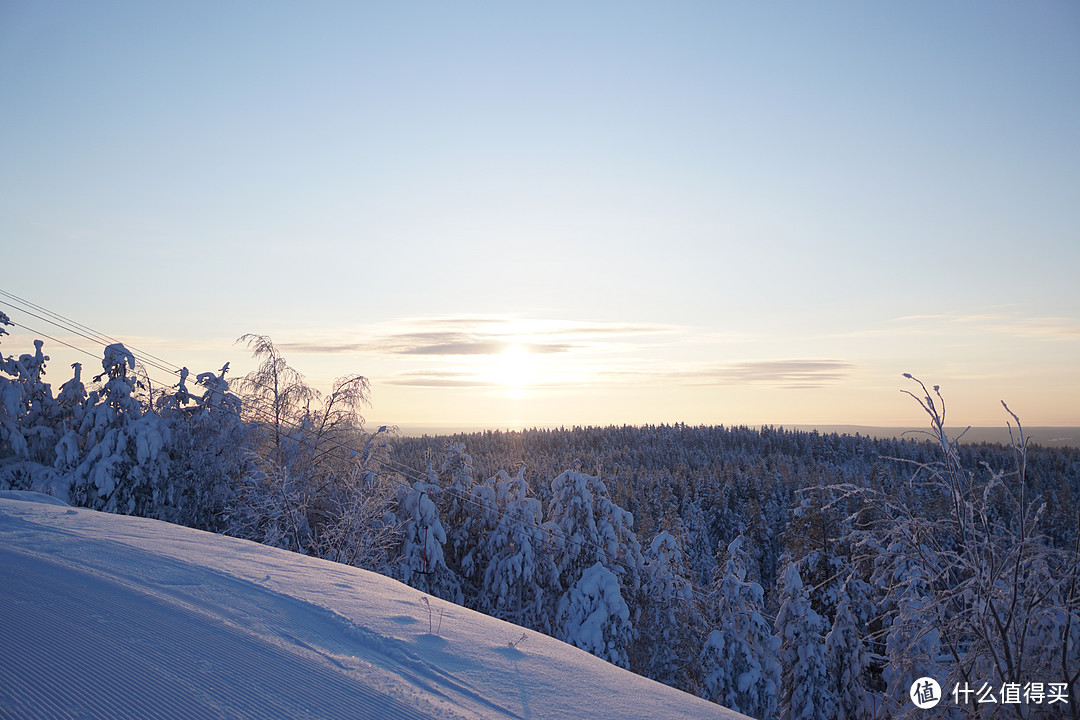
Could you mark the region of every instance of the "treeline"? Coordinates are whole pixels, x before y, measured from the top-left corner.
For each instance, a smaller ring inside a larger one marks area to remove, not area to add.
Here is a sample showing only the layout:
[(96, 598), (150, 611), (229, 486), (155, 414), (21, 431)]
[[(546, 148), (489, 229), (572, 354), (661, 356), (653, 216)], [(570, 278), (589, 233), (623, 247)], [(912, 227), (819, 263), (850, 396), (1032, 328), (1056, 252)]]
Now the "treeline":
[[(99, 375), (85, 380), (80, 366), (55, 394), (44, 378), (48, 359), (39, 340), (32, 354), (0, 357), (0, 488), (35, 489), (77, 505), (167, 520), (376, 570), (432, 594), (560, 638), (619, 665), (757, 717), (858, 718), (900, 716), (914, 708), (907, 695), (914, 678), (933, 676), (947, 689), (958, 683), (1028, 692), (1023, 717), (1080, 712), (1080, 560), (1077, 539), (1080, 456), (1075, 449), (1030, 447), (1019, 434), (1013, 447), (955, 444), (943, 433), (941, 395), (918, 384), (913, 395), (930, 419), (930, 439), (879, 440), (768, 428), (659, 426), (489, 432), (443, 438), (397, 438), (385, 428), (367, 433), (360, 414), (369, 387), (362, 376), (342, 377), (325, 396), (311, 389), (265, 336), (244, 336), (260, 367), (230, 388), (225, 368), (192, 377), (182, 368), (169, 383), (155, 382), (122, 344), (106, 347)], [(982, 714), (1012, 714), (1018, 706), (1000, 702)]]
[[(1077, 713), (1077, 675), (1080, 671), (1080, 551), (1077, 546), (1080, 452), (1075, 448), (1045, 448), (1024, 443), (1018, 421), (1006, 415), (1016, 432), (1016, 445), (957, 444), (943, 433), (943, 398), (919, 384), (914, 395), (931, 425), (925, 435), (895, 440), (764, 428), (669, 425), (499, 431), (397, 440), (394, 457), (411, 466), (431, 465), (443, 447), (470, 449), (474, 477), (492, 477), (509, 467), (531, 489), (543, 517), (557, 520), (565, 504), (563, 468), (603, 481), (607, 498), (633, 515), (633, 533), (623, 533), (631, 545), (653, 550), (640, 574), (652, 583), (642, 598), (631, 583), (621, 586), (639, 635), (629, 654), (630, 668), (757, 717), (791, 717), (793, 709), (810, 707), (806, 718), (898, 717), (916, 709), (908, 695), (915, 678), (934, 676), (947, 691), (956, 686), (993, 690), (999, 703), (978, 708), (982, 716), (1013, 715), (1020, 706), (1000, 702), (1003, 690), (1032, 700), (1022, 707), (1023, 718)], [(565, 586), (550, 583), (552, 602)]]

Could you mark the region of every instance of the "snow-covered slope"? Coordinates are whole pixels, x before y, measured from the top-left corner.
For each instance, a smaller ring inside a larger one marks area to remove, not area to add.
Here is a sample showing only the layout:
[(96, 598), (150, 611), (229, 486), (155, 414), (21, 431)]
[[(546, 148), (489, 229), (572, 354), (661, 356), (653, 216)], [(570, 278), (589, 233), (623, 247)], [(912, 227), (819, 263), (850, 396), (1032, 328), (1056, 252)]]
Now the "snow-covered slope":
[(1, 493), (0, 498), (0, 718), (185, 718), (560, 718), (734, 718), (743, 716), (615, 667), (569, 645), (433, 598), (379, 575), (246, 542), (158, 522), (67, 507), (30, 493)]

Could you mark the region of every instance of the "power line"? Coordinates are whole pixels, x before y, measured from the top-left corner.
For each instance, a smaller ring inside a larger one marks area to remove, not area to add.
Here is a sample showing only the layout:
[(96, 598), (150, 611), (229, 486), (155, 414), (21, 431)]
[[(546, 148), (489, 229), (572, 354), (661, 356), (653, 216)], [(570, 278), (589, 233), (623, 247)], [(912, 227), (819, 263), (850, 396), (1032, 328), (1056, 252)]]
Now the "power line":
[[(22, 308), (16, 308), (18, 310), (59, 328), (70, 332), (90, 341), (105, 347), (109, 345), (100, 340), (80, 332), (74, 331), (60, 324)], [(24, 324), (16, 324), (16, 326), (25, 328), (33, 333), (41, 335), (61, 344), (89, 355), (97, 360), (98, 356), (64, 341), (35, 330)], [(172, 374), (174, 371), (155, 362), (147, 360), (141, 355), (133, 351), (125, 345), (124, 348), (132, 352), (132, 356), (142, 364), (144, 368), (148, 366)], [(10, 303), (0, 300), (0, 304), (16, 307)], [(123, 344), (121, 343), (109, 343), (113, 344)]]
[[(0, 288), (0, 295), (44, 313), (62, 323), (66, 323), (68, 327), (46, 319), (46, 322), (103, 345), (121, 343), (117, 339), (94, 330), (72, 319), (43, 307)], [(160, 363), (157, 367), (171, 373), (179, 367), (145, 351), (141, 350), (130, 344), (125, 344), (126, 348), (136, 354), (150, 358)], [(15, 307), (10, 303), (0, 300), (2, 302), (10, 307)], [(16, 308), (29, 314), (34, 314), (24, 309)], [(95, 337), (89, 337), (83, 333), (89, 333)], [(154, 364), (144, 360), (143, 364)]]
[(97, 356), (86, 350), (54, 337), (45, 333), (41, 332), (23, 324), (18, 326), (29, 331), (32, 334), (41, 336), (72, 349), (87, 355), (96, 360)]

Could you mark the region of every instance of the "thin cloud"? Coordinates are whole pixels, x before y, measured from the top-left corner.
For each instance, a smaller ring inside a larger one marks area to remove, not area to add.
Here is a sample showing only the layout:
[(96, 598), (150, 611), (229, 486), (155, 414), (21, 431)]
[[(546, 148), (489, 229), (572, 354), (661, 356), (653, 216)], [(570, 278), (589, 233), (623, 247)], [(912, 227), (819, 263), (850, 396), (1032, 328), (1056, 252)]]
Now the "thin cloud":
[(457, 339), (449, 342), (444, 341), (431, 343), (419, 342), (395, 346), (392, 351), (396, 354), (417, 355), (494, 355), (503, 353), (512, 347), (520, 347), (529, 353), (540, 354), (562, 353), (575, 349), (573, 345), (562, 343), (558, 344), (542, 343), (519, 343), (503, 340), (481, 339)]
[(1025, 321), (1004, 326), (998, 328), (998, 332), (1004, 332), (1020, 336), (1058, 340), (1070, 340), (1080, 338), (1080, 323), (1070, 318), (1032, 318)]
[[(386, 384), (397, 386), (454, 389), (479, 389), (506, 388), (506, 383), (484, 379), (475, 374), (437, 371), (416, 371), (401, 374), (380, 381)], [(560, 389), (571, 389), (591, 386), (596, 383), (588, 381), (575, 382), (563, 380), (548, 379), (539, 381), (530, 381), (527, 385), (529, 390), (543, 389), (547, 390)]]
[(400, 374), (383, 381), (390, 385), (435, 388), (485, 388), (497, 386), (494, 382), (481, 379), (471, 374), (451, 371), (419, 371)]
[(952, 317), (952, 313), (941, 312), (943, 313), (931, 313), (910, 315), (893, 318), (888, 321), (890, 322), (906, 322), (928, 320), (936, 320), (938, 319)]
[(393, 354), (414, 355), (490, 355), (502, 353), (512, 346), (518, 346), (533, 354), (551, 354), (587, 350), (617, 339), (671, 332), (673, 328), (651, 324), (615, 323), (583, 323), (568, 321), (504, 318), (458, 318), (414, 319), (402, 321), (402, 325), (411, 325), (415, 328), (405, 332), (396, 331), (383, 334), (376, 343), (381, 351)]
[(985, 331), (1022, 337), (1054, 339), (1074, 339), (1080, 336), (1080, 323), (1076, 318), (1062, 317), (1026, 317), (1018, 313), (950, 314), (942, 315), (938, 320), (952, 324), (962, 324), (980, 329)]
[(727, 364), (685, 374), (683, 378), (693, 384), (712, 385), (771, 385), (787, 389), (816, 389), (845, 380), (857, 367), (849, 362), (837, 360), (799, 360), (751, 361)]
[(842, 381), (850, 376), (857, 366), (842, 360), (815, 360), (793, 359), (791, 360), (751, 361), (708, 366), (686, 370), (677, 370), (668, 372), (631, 369), (607, 370), (597, 374), (597, 379), (614, 384), (630, 382), (641, 383), (658, 383), (669, 382), (699, 386), (733, 385), (767, 385), (791, 390), (816, 389)]
[(496, 354), (504, 351), (507, 346), (503, 343), (465, 339), (449, 341), (405, 343), (387, 348), (391, 353), (409, 355), (485, 355)]
[(554, 335), (575, 336), (595, 336), (599, 337), (612, 336), (628, 336), (666, 334), (674, 332), (680, 329), (674, 326), (655, 325), (624, 323), (613, 323), (609, 324), (588, 324), (577, 326), (568, 326), (550, 329), (546, 332)]
[(477, 380), (417, 377), (418, 378), (397, 378), (386, 381), (387, 385), (431, 388), (437, 388), (470, 389), (495, 387), (494, 383)]
[(1080, 340), (1080, 319), (1069, 317), (1037, 317), (1025, 316), (1017, 312), (969, 313), (944, 312), (939, 313), (903, 316), (890, 319), (882, 326), (833, 335), (833, 337), (864, 337), (949, 336), (983, 334), (989, 333), (1014, 337), (1053, 340)]
[(507, 320), (506, 316), (490, 315), (461, 315), (459, 316), (438, 316), (405, 318), (394, 322), (401, 324), (412, 324), (427, 327), (437, 327), (442, 326), (472, 328), (480, 327), (486, 325), (495, 325), (504, 324)]
[(620, 323), (601, 323), (519, 318), (512, 316), (471, 316), (457, 316), (405, 318), (369, 327), (364, 334), (366, 338), (354, 341), (342, 340), (340, 332), (324, 340), (317, 338), (281, 343), (277, 346), (284, 352), (317, 354), (368, 353), (396, 355), (444, 356), (467, 355), (492, 355), (501, 353), (511, 346), (518, 346), (533, 354), (551, 354), (593, 349), (618, 341), (647, 335), (670, 334), (680, 331), (677, 327), (652, 324)]
[(343, 343), (339, 344), (310, 342), (306, 343), (298, 342), (275, 343), (282, 352), (292, 352), (310, 354), (334, 354), (363, 352), (369, 350), (371, 346), (361, 343)]

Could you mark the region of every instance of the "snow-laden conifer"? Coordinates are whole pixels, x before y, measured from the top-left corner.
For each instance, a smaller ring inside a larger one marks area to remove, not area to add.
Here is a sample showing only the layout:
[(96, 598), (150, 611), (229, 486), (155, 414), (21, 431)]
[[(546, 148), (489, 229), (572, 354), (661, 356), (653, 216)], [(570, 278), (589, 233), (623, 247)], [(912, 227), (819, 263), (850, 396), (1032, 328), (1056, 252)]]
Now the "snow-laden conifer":
[[(54, 469), (57, 443), (63, 435), (60, 409), (52, 395), (51, 386), (43, 380), (49, 357), (43, 353), (43, 340), (34, 340), (35, 352), (21, 354), (18, 359), (0, 357), (0, 371), (14, 376), (10, 378), (0, 377), (0, 487), (33, 490), (67, 498), (67, 480)], [(6, 319), (5, 315), (0, 321), (0, 328)]]
[(635, 594), (640, 591), (644, 560), (639, 543), (633, 529), (634, 516), (613, 502), (604, 483), (600, 478), (573, 471), (565, 471), (552, 481), (548, 521), (558, 528), (562, 546), (556, 561), (562, 587), (567, 588), (573, 585), (585, 570), (598, 561), (617, 574), (626, 594)]
[(171, 440), (171, 430), (156, 413), (145, 413), (135, 393), (137, 382), (129, 372), (135, 368), (135, 359), (131, 352), (120, 343), (106, 346), (102, 362), (103, 372), (99, 377), (108, 378), (100, 393), (92, 393), (80, 429), (86, 454), (75, 469), (72, 487), (72, 500), (77, 504), (96, 509), (127, 514), (151, 515), (168, 476), (169, 466), (168, 444)]
[(557, 610), (559, 638), (620, 667), (629, 668), (628, 651), (635, 637), (635, 631), (630, 619), (630, 611), (622, 596), (619, 581), (601, 562), (597, 562), (587, 569), (576, 583), (561, 599)]
[(921, 563), (916, 560), (917, 552), (898, 539), (889, 545), (876, 570), (873, 581), (888, 588), (883, 616), (888, 627), (885, 644), (887, 663), (882, 673), (892, 707), (898, 709), (906, 708), (910, 701), (909, 693), (912, 683), (920, 677), (949, 677), (948, 663), (940, 643), (940, 607), (934, 600), (930, 582)]
[[(23, 400), (21, 384), (15, 379), (19, 373), (19, 367), (14, 358), (0, 354), (0, 381), (0, 457), (11, 458), (27, 455), (26, 443), (18, 424)], [(0, 311), (0, 338), (9, 334), (4, 325), (13, 325), (6, 313)]]
[(439, 510), (431, 495), (441, 493), (440, 487), (432, 482), (417, 481), (400, 495), (398, 521), (401, 525), (403, 542), (397, 568), (397, 576), (404, 582), (426, 593), (460, 604), (464, 601), (459, 579), (447, 565), (444, 550), (447, 540), (447, 534), (439, 516)]
[(835, 714), (835, 699), (826, 670), (824, 636), (826, 628), (823, 619), (811, 607), (809, 594), (800, 577), (796, 563), (790, 561), (782, 574), (780, 592), (781, 606), (774, 625), (781, 638), (779, 657), (783, 672), (781, 683), (782, 690), (779, 711), (780, 720), (830, 720)]
[(477, 485), (471, 456), (467, 453), (464, 444), (457, 442), (447, 442), (437, 477), (442, 490), (438, 495), (439, 513), (447, 533), (445, 556), (448, 567), (461, 578), (471, 580), (484, 570), (476, 555), (477, 547), (481, 540), (481, 528), (491, 525), (491, 514), (495, 511), (493, 493), (478, 492), (478, 498), (474, 500), (474, 491)]
[(54, 466), (61, 474), (71, 474), (81, 461), (83, 438), (79, 432), (87, 407), (88, 394), (82, 379), (82, 363), (72, 363), (73, 377), (61, 385), (57, 400), (59, 420), (57, 430), (61, 435), (54, 449), (55, 455)]
[(728, 545), (724, 566), (710, 593), (715, 615), (714, 628), (709, 635), (700, 656), (703, 676), (702, 696), (735, 710), (763, 720), (775, 716), (780, 689), (781, 671), (777, 655), (781, 639), (772, 634), (763, 614), (763, 592), (760, 585), (746, 580), (749, 557), (745, 547), (745, 539), (741, 535)]
[(639, 645), (640, 661), (644, 675), (673, 686), (680, 680), (696, 651), (693, 647), (693, 625), (696, 620), (693, 610), (693, 587), (686, 575), (681, 544), (676, 536), (666, 531), (662, 531), (654, 537), (645, 554), (646, 566), (643, 609), (639, 623), (641, 641)]
[(479, 595), (479, 606), (485, 612), (520, 625), (552, 633), (552, 607), (554, 600), (549, 591), (555, 574), (553, 555), (544, 541), (542, 509), (540, 501), (530, 496), (523, 465), (514, 477), (501, 470), (495, 477), (498, 512), (496, 527), (486, 535), (483, 553), (488, 558)]
[(869, 720), (875, 716), (875, 706), (868, 688), (870, 664), (870, 657), (862, 638), (866, 626), (858, 622), (850, 606), (855, 602), (850, 596), (850, 586), (846, 585), (837, 605), (836, 616), (825, 642), (826, 658), (826, 669), (836, 700), (836, 720)]
[(199, 373), (196, 384), (202, 389), (201, 394), (187, 385), (189, 374), (187, 367), (180, 370), (174, 391), (163, 393), (158, 399), (157, 412), (172, 427), (171, 462), (167, 490), (161, 494), (155, 517), (187, 526), (212, 531), (222, 531), (228, 527), (227, 517), (237, 506), (236, 491), (245, 472), (250, 469), (245, 450), (249, 437), (249, 428), (241, 420), (239, 398), (230, 392), (226, 364), (220, 371)]

